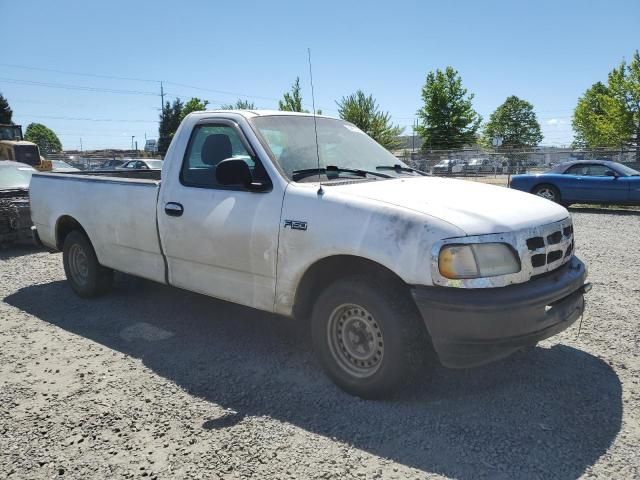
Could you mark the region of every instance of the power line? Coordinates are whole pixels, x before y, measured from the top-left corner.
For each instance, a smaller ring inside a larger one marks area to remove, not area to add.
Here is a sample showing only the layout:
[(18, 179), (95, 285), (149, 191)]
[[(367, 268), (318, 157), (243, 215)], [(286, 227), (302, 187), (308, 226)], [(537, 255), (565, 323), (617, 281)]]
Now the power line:
[[(87, 77), (129, 81), (136, 81), (152, 83), (163, 83), (163, 80), (151, 79), (147, 79), (110, 75), (96, 74), (44, 68), (13, 64), (0, 63), (0, 66), (10, 67), (29, 70), (50, 72), (68, 75), (74, 75)], [(222, 94), (236, 96), (243, 98), (252, 98), (265, 100), (278, 101), (279, 99), (268, 97), (215, 89), (176, 82), (168, 81), (164, 81), (164, 83), (185, 88)]]
[(158, 94), (154, 92), (135, 90), (111, 89), (68, 84), (54, 83), (33, 81), (21, 79), (5, 78), (0, 78), (0, 80), (9, 83), (21, 85), (41, 86), (43, 87), (85, 91), (98, 92), (122, 94), (129, 94), (153, 96), (157, 96)]
[(235, 96), (243, 98), (250, 98), (266, 100), (277, 101), (280, 99), (269, 97), (260, 96), (254, 95), (249, 95), (241, 93), (221, 90), (213, 89), (204, 87), (200, 87), (186, 84), (168, 81), (165, 81), (166, 84), (170, 84), (176, 86), (197, 90), (223, 94)]
[(135, 123), (157, 123), (158, 120), (122, 119), (98, 119), (94, 118), (74, 117), (44, 115), (35, 114), (37, 115), (26, 113), (20, 113), (19, 116), (39, 118), (56, 119), (61, 120), (80, 121), (103, 122), (112, 122)]
[(159, 83), (159, 80), (147, 79), (143, 79), (137, 78), (108, 75), (87, 73), (73, 72), (61, 70), (38, 67), (20, 65), (12, 64), (0, 63), (0, 66), (2, 66), (29, 70), (50, 72), (69, 75), (73, 75), (90, 77), (99, 78), (121, 80), (130, 81), (134, 81)]

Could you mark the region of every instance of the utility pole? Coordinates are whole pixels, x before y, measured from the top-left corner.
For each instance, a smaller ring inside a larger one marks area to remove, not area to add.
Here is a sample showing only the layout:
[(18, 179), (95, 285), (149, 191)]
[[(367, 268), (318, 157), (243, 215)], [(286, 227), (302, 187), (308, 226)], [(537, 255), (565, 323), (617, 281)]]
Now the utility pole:
[(164, 104), (164, 94), (165, 96), (163, 89), (163, 83), (161, 80), (160, 84), (160, 88), (161, 104), (161, 117), (163, 120)]
[(415, 138), (417, 126), (417, 118), (415, 121), (414, 129), (413, 127), (412, 145), (412, 153), (415, 153)]
[(134, 140), (135, 136), (133, 134), (131, 137), (131, 150), (135, 149), (134, 148)]
[(83, 151), (82, 138), (80, 138), (80, 152), (82, 153)]

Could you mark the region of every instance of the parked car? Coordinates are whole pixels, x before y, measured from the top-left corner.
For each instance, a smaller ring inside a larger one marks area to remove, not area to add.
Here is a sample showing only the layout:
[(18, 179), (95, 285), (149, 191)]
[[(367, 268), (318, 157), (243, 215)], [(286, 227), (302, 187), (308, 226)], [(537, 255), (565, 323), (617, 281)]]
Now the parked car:
[(77, 172), (81, 170), (75, 167), (74, 167), (67, 163), (63, 161), (57, 160), (53, 160), (51, 161), (52, 165), (52, 171), (55, 172)]
[(477, 159), (472, 159), (465, 163), (463, 169), (464, 173), (491, 173), (496, 172), (497, 166), (494, 162), (489, 159), (475, 158)]
[(190, 113), (183, 121), (171, 143), (162, 172), (153, 171), (155, 178), (140, 179), (136, 169), (123, 181), (127, 169), (118, 171), (118, 175), (72, 176), (61, 174), (34, 174), (31, 187), (32, 213), (39, 238), (47, 247), (63, 251), (62, 259), (69, 285), (80, 297), (92, 297), (110, 290), (114, 270), (300, 320), (309, 319), (313, 345), (322, 366), (336, 385), (353, 394), (371, 399), (390, 394), (415, 375), (429, 358), (451, 368), (471, 367), (499, 359), (568, 328), (583, 312), (586, 268), (574, 254), (572, 221), (566, 209), (539, 197), (496, 186), (425, 176), (404, 164), (352, 124), (339, 119), (288, 112), (218, 111)]
[(29, 186), (32, 174), (37, 170), (23, 163), (11, 161), (0, 161), (0, 248), (15, 242), (32, 239), (31, 229), (32, 225), (29, 206)]
[(112, 159), (104, 162), (93, 168), (91, 169), (94, 170), (112, 170), (124, 164), (127, 160), (119, 159)]
[(439, 161), (439, 163), (432, 167), (432, 173), (435, 175), (450, 175), (463, 172), (464, 164), (463, 160), (459, 159), (447, 159)]
[(118, 169), (122, 169), (145, 170), (161, 170), (163, 165), (163, 160), (130, 160), (115, 168)]
[(640, 172), (618, 162), (595, 160), (567, 162), (556, 166), (544, 173), (527, 175), (517, 175), (511, 178), (511, 188), (531, 193), (567, 206), (573, 203), (614, 204), (625, 204), (640, 205)]

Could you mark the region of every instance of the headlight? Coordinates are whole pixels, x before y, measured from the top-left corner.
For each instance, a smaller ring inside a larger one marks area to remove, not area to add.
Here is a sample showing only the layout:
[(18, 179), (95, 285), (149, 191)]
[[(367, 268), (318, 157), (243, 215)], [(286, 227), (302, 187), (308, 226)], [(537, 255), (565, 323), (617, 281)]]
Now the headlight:
[(482, 244), (461, 244), (445, 246), (440, 250), (438, 265), (440, 272), (444, 277), (452, 279), (461, 279), (487, 277), (509, 274), (518, 272), (521, 268), (519, 260), (512, 248), (505, 243), (486, 243)]

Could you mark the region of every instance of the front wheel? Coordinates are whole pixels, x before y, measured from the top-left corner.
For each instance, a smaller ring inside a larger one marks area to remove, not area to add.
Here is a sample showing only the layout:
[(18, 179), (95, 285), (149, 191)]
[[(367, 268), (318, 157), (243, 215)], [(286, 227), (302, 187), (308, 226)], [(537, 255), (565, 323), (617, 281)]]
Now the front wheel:
[(364, 277), (357, 276), (336, 281), (321, 294), (314, 307), (312, 318), (312, 334), (314, 349), (328, 376), (341, 388), (351, 394), (365, 398), (378, 398), (390, 395), (407, 382), (424, 366), (429, 344), (425, 334), (426, 330), (413, 303), (405, 291), (372, 281)]
[(65, 272), (67, 279), (75, 293), (81, 297), (86, 298), (97, 296), (106, 292), (110, 289), (113, 279), (113, 270), (102, 266), (98, 261), (95, 251), (90, 241), (84, 233), (76, 230), (69, 233), (65, 239), (63, 247), (63, 263)]
[(561, 199), (560, 194), (557, 188), (551, 185), (543, 184), (545, 185), (540, 185), (535, 187), (532, 192), (533, 194), (554, 202), (559, 203)]

